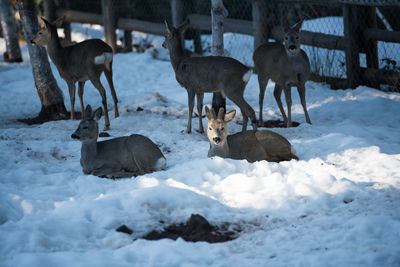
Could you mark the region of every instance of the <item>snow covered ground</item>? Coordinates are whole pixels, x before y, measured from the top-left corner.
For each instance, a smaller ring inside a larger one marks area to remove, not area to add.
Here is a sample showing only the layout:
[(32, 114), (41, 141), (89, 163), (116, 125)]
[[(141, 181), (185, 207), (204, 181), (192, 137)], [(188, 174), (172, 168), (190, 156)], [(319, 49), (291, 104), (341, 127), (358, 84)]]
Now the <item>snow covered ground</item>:
[[(0, 63), (0, 169), (0, 266), (262, 266), (400, 266), (400, 93), (386, 93), (365, 87), (350, 90), (332, 91), (327, 85), (310, 82), (306, 84), (308, 108), (313, 125), (306, 124), (297, 93), (293, 90), (293, 119), (302, 124), (297, 128), (273, 130), (283, 135), (292, 143), (300, 160), (280, 163), (258, 162), (252, 164), (242, 160), (207, 158), (208, 144), (206, 136), (195, 132), (189, 135), (182, 132), (187, 126), (187, 93), (177, 83), (170, 63), (153, 59), (149, 53), (139, 54), (133, 53), (116, 55), (114, 62), (114, 82), (120, 102), (120, 118), (114, 119), (111, 96), (107, 90), (111, 124), (110, 136), (114, 137), (136, 133), (146, 135), (159, 145), (167, 158), (168, 170), (128, 179), (110, 180), (82, 174), (80, 163), (80, 143), (70, 137), (80, 121), (60, 121), (31, 126), (20, 123), (15, 119), (35, 116), (40, 110), (40, 102), (35, 89), (26, 47), (23, 47), (24, 63), (13, 65)], [(192, 213), (201, 214), (212, 223), (218, 225), (229, 222), (243, 229), (238, 238), (230, 242), (214, 244), (166, 240), (154, 241), (132, 240), (154, 229), (160, 229), (165, 225), (187, 221)], [(266, 93), (264, 119), (279, 119), (280, 114), (272, 95), (273, 84), (269, 83)], [(258, 79), (253, 75), (245, 91), (245, 97), (258, 113)], [(86, 83), (84, 101), (96, 109), (101, 103), (101, 97), (91, 84)], [(52, 64), (53, 72), (65, 96), (65, 104), (69, 110), (68, 90), (66, 85)], [(123, 223), (135, 231), (132, 236), (114, 231)], [(82, 36), (95, 36), (95, 29), (83, 30), (75, 25)], [(234, 133), (241, 129), (240, 125), (231, 122), (229, 132)], [(206, 95), (204, 104), (210, 104), (212, 95)], [(0, 39), (0, 53), (4, 51), (4, 40)], [(238, 108), (228, 101), (228, 110)], [(192, 122), (195, 129), (199, 126), (196, 117)], [(137, 112), (137, 107), (142, 107), (145, 111)], [(158, 37), (151, 42), (161, 42)], [(235, 121), (241, 120), (240, 113)]]

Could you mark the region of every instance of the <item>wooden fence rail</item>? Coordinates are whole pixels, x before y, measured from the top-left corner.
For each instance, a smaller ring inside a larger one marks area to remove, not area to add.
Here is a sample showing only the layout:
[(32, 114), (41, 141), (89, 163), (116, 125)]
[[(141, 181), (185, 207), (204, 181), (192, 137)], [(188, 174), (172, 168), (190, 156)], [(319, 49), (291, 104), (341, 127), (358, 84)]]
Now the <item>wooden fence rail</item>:
[[(360, 84), (366, 84), (370, 86), (379, 87), (379, 84), (386, 84), (393, 85), (400, 88), (400, 73), (395, 71), (388, 71), (378, 70), (377, 58), (376, 41), (383, 41), (400, 43), (400, 32), (377, 29), (375, 25), (369, 22), (363, 25), (358, 22), (356, 17), (361, 8), (369, 8), (368, 6), (364, 7), (358, 7), (346, 4), (342, 5), (344, 13), (343, 16), (344, 20), (345, 36), (341, 36), (305, 31), (301, 31), (301, 43), (305, 45), (329, 49), (345, 51), (346, 55), (347, 82), (345, 84), (342, 79), (331, 78), (327, 79), (333, 87), (347, 88), (349, 87), (354, 88)], [(116, 22), (116, 28), (128, 31), (138, 31), (158, 35), (166, 35), (165, 24), (157, 23), (134, 19), (120, 18)], [(103, 16), (99, 14), (61, 9), (57, 9), (57, 17), (64, 16), (67, 22), (71, 22), (95, 24), (103, 25)], [(252, 21), (225, 18), (224, 23), (224, 32), (240, 33), (254, 36), (258, 34)], [(190, 28), (197, 30), (211, 31), (211, 16), (195, 14), (190, 14), (186, 17), (190, 19)], [(270, 30), (270, 37), (281, 42), (284, 37), (284, 33), (282, 27), (276, 26)], [(361, 68), (359, 62), (359, 53), (367, 53), (367, 69)], [(362, 36), (356, 36), (356, 32), (361, 26), (366, 27), (361, 33)], [(381, 4), (386, 3), (377, 1)]]

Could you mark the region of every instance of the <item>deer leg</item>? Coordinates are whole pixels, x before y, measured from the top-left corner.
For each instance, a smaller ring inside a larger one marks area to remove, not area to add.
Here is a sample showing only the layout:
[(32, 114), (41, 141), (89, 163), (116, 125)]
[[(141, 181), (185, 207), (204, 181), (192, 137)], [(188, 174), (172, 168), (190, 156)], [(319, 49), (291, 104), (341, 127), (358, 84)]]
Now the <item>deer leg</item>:
[(243, 118), (242, 132), (245, 132), (247, 130), (248, 116), (247, 117), (245, 113), (241, 108), (241, 111)]
[(85, 82), (78, 82), (78, 95), (80, 100), (81, 112), (81, 120), (85, 119), (84, 118), (84, 109), (83, 98), (84, 86)]
[(305, 115), (307, 123), (312, 124), (310, 119), (309, 116), (306, 105), (305, 96), (305, 86), (303, 85), (299, 86), (297, 88), (300, 98), (301, 102)]
[(287, 85), (286, 85), (284, 89), (285, 97), (287, 105), (288, 116), (287, 125), (288, 128), (292, 126), (291, 121), (291, 107), (292, 103), (291, 94), (291, 87)]
[(109, 118), (108, 114), (107, 101), (106, 96), (106, 92), (100, 81), (99, 77), (95, 76), (90, 79), (94, 86), (96, 87), (100, 94), (102, 98), (102, 102), (104, 110), (105, 118), (105, 124), (104, 131), (109, 130), (110, 126)]
[(115, 111), (115, 118), (119, 117), (118, 104), (118, 99), (115, 90), (113, 82), (112, 61), (110, 64), (110, 70), (106, 69), (105, 67), (104, 72), (104, 73), (109, 84), (110, 90), (111, 90), (111, 94), (113, 99)]
[(199, 119), (199, 128), (198, 132), (200, 133), (204, 133), (204, 130), (202, 120), (202, 113), (203, 103), (204, 93), (197, 93), (197, 108)]
[(75, 116), (74, 110), (75, 96), (75, 83), (72, 81), (67, 81), (68, 88), (69, 92), (71, 108), (71, 112), (70, 119), (73, 120), (74, 120)]
[(188, 95), (188, 104), (189, 114), (187, 126), (186, 133), (191, 133), (191, 128), (192, 116), (194, 105), (195, 94), (194, 90), (190, 90), (192, 89), (188, 90), (187, 89)]
[(266, 88), (269, 78), (262, 77), (261, 74), (258, 76), (259, 86), (259, 109), (260, 107), (259, 114), (259, 119), (258, 126), (263, 126), (263, 102)]
[(280, 85), (276, 84), (275, 85), (274, 92), (274, 96), (280, 110), (285, 122), (287, 123), (287, 117), (285, 112), (281, 101), (281, 97), (282, 89), (283, 89)]
[(234, 96), (230, 96), (229, 99), (233, 101), (240, 109), (242, 113), (243, 119), (243, 123), (242, 132), (244, 132), (247, 128), (248, 117), (249, 118), (250, 118), (252, 123), (253, 131), (257, 131), (257, 123), (256, 119), (255, 112), (251, 106), (246, 102), (242, 94), (237, 96), (236, 95)]

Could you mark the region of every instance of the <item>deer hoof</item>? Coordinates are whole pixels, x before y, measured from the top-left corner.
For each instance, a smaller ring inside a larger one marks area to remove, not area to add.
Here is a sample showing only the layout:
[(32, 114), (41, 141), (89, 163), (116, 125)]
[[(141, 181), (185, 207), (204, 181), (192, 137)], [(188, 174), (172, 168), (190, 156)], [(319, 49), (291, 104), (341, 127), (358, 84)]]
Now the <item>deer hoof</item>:
[(199, 129), (195, 131), (201, 134), (205, 133), (204, 132), (204, 130), (202, 130)]
[(103, 130), (106, 131), (108, 131), (110, 128), (110, 126), (105, 126)]

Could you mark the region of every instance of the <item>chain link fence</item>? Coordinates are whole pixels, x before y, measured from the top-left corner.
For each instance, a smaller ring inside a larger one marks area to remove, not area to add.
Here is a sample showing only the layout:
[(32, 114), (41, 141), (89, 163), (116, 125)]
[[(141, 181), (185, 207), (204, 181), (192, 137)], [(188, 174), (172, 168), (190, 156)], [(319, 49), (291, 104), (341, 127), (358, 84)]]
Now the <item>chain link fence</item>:
[[(312, 1), (291, 3), (277, 0), (266, 1), (258, 0), (225, 0), (224, 4), (229, 14), (227, 18), (241, 20), (245, 23), (252, 23), (253, 15), (258, 12), (261, 23), (261, 40), (255, 40), (259, 43), (270, 41), (274, 41), (272, 29), (285, 23), (292, 24), (304, 19), (302, 30), (316, 33), (320, 33), (338, 37), (344, 37), (343, 4), (328, 2), (331, 4), (317, 4), (319, 1)], [(120, 0), (114, 1), (116, 17), (129, 18), (161, 23), (166, 19), (172, 22), (171, 0)], [(343, 46), (338, 45), (338, 49), (331, 49), (307, 45), (302, 45), (310, 60), (312, 71), (315, 75), (342, 78), (346, 78), (346, 61)], [(224, 35), (224, 46), (227, 54), (250, 66), (253, 66), (252, 56), (255, 45), (253, 35), (227, 32)], [(400, 70), (400, 44), (381, 41), (377, 41), (378, 67), (382, 69)], [(376, 7), (376, 28), (392, 31), (400, 31), (400, 7), (388, 6)], [(187, 42), (187, 48), (206, 55), (211, 53), (211, 40), (209, 31), (198, 31), (190, 30), (184, 37), (194, 42)], [(60, 7), (68, 9), (97, 13), (101, 13), (101, 0), (73, 1), (60, 1)], [(183, 14), (197, 14), (210, 16), (211, 10), (211, 1), (207, 0), (200, 1), (192, 0), (181, 1)], [(366, 54), (374, 52), (365, 47), (360, 56), (360, 66), (367, 68), (367, 59)], [(361, 11), (358, 15), (360, 20), (367, 22), (373, 20), (368, 13)], [(358, 37), (361, 42), (365, 41), (362, 29), (358, 29)]]

